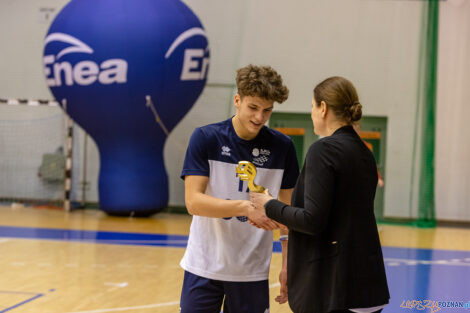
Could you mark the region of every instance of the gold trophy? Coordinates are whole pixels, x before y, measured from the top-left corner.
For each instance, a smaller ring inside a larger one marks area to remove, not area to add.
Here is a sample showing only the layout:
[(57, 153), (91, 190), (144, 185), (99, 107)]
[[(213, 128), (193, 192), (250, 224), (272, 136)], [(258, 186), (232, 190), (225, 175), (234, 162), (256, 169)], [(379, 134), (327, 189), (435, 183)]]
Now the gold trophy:
[(262, 186), (256, 185), (254, 182), (257, 173), (256, 168), (254, 164), (248, 161), (240, 161), (237, 167), (236, 168), (236, 172), (239, 177), (242, 181), (247, 181), (248, 183), (248, 188), (253, 192), (263, 193), (266, 189)]

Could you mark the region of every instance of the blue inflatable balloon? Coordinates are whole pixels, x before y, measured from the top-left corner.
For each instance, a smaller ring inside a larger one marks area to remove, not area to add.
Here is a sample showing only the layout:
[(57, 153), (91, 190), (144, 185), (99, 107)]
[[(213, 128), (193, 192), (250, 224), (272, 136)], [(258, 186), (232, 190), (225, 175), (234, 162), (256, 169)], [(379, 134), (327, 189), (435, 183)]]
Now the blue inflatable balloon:
[(50, 28), (44, 42), (44, 71), (47, 83), (54, 96), (59, 102), (66, 99), (68, 113), (96, 142), (100, 155), (99, 194), (100, 208), (106, 212), (118, 215), (149, 215), (157, 212), (168, 205), (168, 181), (163, 159), (163, 148), (168, 134), (191, 108), (204, 88), (209, 64), (209, 52), (207, 36), (198, 18), (183, 2), (176, 0), (73, 0), (57, 15)]

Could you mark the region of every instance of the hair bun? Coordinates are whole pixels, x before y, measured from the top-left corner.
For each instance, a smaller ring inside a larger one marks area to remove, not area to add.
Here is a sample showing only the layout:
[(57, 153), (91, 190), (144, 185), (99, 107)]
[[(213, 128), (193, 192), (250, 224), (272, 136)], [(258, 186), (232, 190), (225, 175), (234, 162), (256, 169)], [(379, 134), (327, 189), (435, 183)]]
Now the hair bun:
[(360, 102), (359, 101), (355, 101), (348, 109), (351, 117), (351, 121), (354, 122), (358, 121), (361, 119), (362, 115), (362, 106)]
[(326, 79), (317, 85), (314, 89), (314, 99), (317, 105), (320, 105), (321, 101), (325, 101), (326, 105), (330, 108), (337, 119), (343, 123), (350, 124), (360, 120), (362, 116), (362, 107), (356, 90), (354, 86), (350, 81), (343, 77), (338, 76), (334, 76)]

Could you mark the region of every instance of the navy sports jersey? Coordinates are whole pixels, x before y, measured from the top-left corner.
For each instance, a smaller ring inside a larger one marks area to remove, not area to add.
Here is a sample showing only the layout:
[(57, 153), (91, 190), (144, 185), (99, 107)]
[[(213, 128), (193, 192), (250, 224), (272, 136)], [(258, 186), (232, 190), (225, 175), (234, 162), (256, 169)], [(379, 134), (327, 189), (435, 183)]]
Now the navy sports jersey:
[[(234, 129), (231, 118), (225, 121), (197, 128), (192, 135), (188, 146), (181, 176), (196, 175), (210, 177), (205, 193), (217, 198), (235, 200), (249, 200), (249, 191), (246, 182), (241, 181), (236, 174), (235, 169), (239, 161), (251, 161), (257, 168), (256, 184), (264, 186), (276, 199), (280, 189), (294, 188), (299, 172), (295, 149), (289, 137), (267, 127), (263, 126), (256, 138), (248, 141), (239, 138)], [(246, 217), (236, 217), (216, 218), (193, 216), (187, 248), (180, 265), (187, 271), (206, 278), (227, 281), (257, 281), (267, 279), (272, 251), (272, 232), (259, 229), (249, 224)]]

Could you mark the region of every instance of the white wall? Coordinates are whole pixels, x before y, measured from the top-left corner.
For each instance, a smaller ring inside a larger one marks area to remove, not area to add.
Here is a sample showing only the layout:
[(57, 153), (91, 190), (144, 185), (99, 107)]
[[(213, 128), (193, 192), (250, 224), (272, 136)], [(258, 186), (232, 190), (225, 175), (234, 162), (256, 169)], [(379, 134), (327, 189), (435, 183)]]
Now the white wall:
[(439, 61), (438, 70), (438, 80), (436, 146), (436, 170), (435, 174), (436, 186), (436, 215), (438, 219), (461, 220), (470, 220), (470, 125), (469, 121), (470, 115), (470, 16), (470, 0), (449, 0), (440, 4), (440, 24), (438, 57)]
[(49, 27), (50, 22), (43, 20), (40, 13), (40, 8), (54, 8), (56, 13), (69, 1), (62, 0), (42, 0), (38, 1), (28, 0), (1, 0), (0, 5), (0, 38), (1, 42), (0, 49), (1, 56), (0, 63), (0, 97), (44, 98), (51, 98), (50, 94), (46, 85), (43, 73), (42, 57), (43, 49), (43, 41)]

